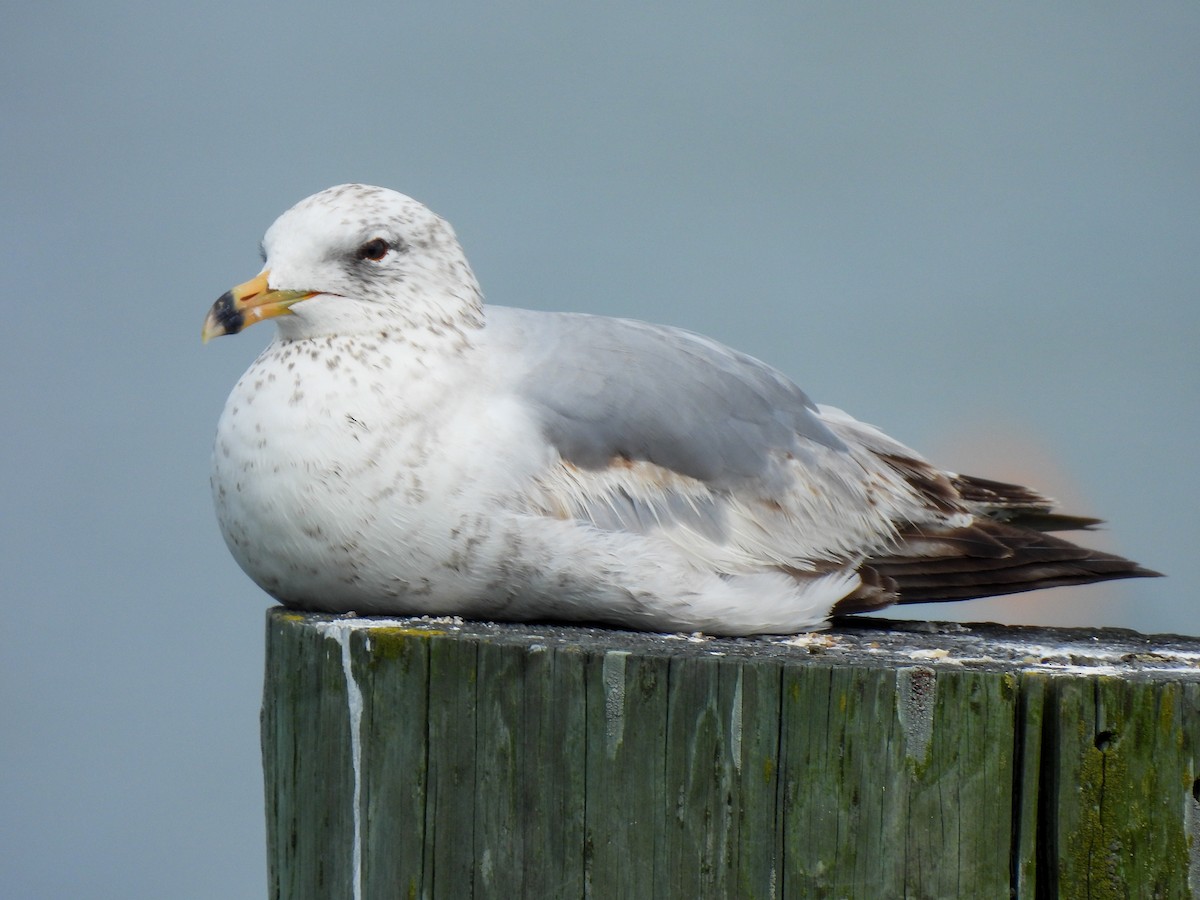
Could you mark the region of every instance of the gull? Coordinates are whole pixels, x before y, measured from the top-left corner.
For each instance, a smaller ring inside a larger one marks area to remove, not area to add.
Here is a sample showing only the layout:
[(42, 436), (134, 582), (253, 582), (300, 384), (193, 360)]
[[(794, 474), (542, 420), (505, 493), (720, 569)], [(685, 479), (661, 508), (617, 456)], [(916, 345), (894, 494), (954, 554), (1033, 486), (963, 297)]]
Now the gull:
[(831, 617), (907, 603), (963, 599), (1157, 573), (1118, 556), (1081, 547), (1048, 532), (1093, 527), (1099, 520), (1059, 513), (1048, 498), (1028, 488), (941, 470), (886, 434), (808, 396), (776, 369), (703, 336), (642, 321), (484, 305), (482, 293), (451, 226), (416, 200), (381, 187), (347, 183), (319, 192), (286, 211), (265, 233), (262, 272), (218, 298), (203, 324), (204, 341), (274, 318), (278, 334), (232, 389), (217, 426), (211, 482), (219, 528), (237, 563), (269, 595), (293, 609), (372, 615), (448, 615), (508, 621), (577, 621), (654, 631), (729, 635), (784, 634), (824, 628)]

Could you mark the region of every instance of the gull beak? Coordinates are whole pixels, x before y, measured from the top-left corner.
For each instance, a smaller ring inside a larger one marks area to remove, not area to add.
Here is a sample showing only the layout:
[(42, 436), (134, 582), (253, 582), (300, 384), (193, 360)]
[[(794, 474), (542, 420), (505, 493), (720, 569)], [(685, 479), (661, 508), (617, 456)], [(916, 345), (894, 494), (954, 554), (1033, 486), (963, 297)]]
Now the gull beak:
[(226, 292), (214, 303), (205, 320), (202, 333), (202, 342), (206, 343), (210, 338), (227, 334), (235, 334), (259, 321), (289, 313), (291, 305), (316, 295), (317, 291), (271, 290), (268, 284), (269, 271), (264, 270), (258, 276)]

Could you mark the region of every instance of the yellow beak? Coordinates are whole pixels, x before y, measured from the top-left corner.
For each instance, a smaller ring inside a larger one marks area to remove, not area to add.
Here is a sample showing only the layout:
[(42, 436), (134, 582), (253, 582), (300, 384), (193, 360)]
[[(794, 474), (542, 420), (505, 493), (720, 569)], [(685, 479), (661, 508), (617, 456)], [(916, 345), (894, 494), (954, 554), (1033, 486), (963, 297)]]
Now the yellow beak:
[(272, 291), (268, 285), (269, 272), (264, 270), (258, 276), (226, 292), (214, 303), (205, 320), (202, 333), (202, 342), (206, 343), (210, 338), (227, 334), (235, 334), (259, 321), (288, 313), (292, 305), (313, 296), (317, 292), (290, 290)]

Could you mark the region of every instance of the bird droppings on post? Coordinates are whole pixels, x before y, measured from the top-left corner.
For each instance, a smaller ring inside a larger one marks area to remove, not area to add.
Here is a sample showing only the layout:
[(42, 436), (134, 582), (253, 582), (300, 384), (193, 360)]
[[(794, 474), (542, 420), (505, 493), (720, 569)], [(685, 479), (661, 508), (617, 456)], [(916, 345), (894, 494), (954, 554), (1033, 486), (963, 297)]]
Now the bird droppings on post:
[(937, 691), (937, 681), (934, 671), (926, 667), (902, 667), (897, 670), (896, 684), (899, 696), (898, 709), (900, 723), (906, 737), (906, 756), (917, 765), (924, 764), (932, 735), (934, 707)]
[(629, 653), (625, 651), (610, 651), (604, 655), (602, 673), (605, 695), (605, 745), (610, 758), (615, 758), (616, 753), (622, 742), (624, 732), (625, 698), (626, 685), (625, 666)]
[(742, 768), (742, 736), (743, 714), (743, 672), (739, 667), (736, 680), (730, 720), (730, 753), (733, 759), (736, 771), (740, 776)]
[(353, 846), (352, 853), (353, 879), (352, 883), (354, 900), (362, 900), (362, 730), (363, 698), (361, 689), (354, 674), (350, 641), (353, 631), (371, 627), (371, 622), (348, 618), (324, 621), (318, 624), (317, 630), (322, 636), (333, 640), (339, 646), (342, 671), (345, 685), (350, 737), (353, 780), (352, 808), (353, 830)]
[(952, 664), (961, 664), (961, 660), (953, 660), (949, 659), (949, 651), (943, 648), (934, 648), (914, 651), (910, 654), (914, 660), (935, 662), (942, 661), (946, 661)]

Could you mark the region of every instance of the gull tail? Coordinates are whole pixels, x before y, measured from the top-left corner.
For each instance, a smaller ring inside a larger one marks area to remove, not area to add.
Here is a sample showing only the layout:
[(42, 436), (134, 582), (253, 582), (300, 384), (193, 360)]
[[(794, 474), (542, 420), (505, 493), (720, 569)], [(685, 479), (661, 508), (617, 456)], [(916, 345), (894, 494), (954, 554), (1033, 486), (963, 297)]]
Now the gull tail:
[(1088, 530), (1099, 524), (1100, 520), (1057, 513), (1051, 501), (1030, 489), (956, 474), (951, 482), (977, 519), (970, 525), (959, 528), (908, 527), (894, 553), (865, 560), (858, 570), (864, 585), (833, 607), (834, 616), (900, 604), (964, 600), (1054, 587), (1139, 577), (1160, 577), (1158, 573), (1123, 557), (1082, 546), (1049, 533), (1064, 530)]

